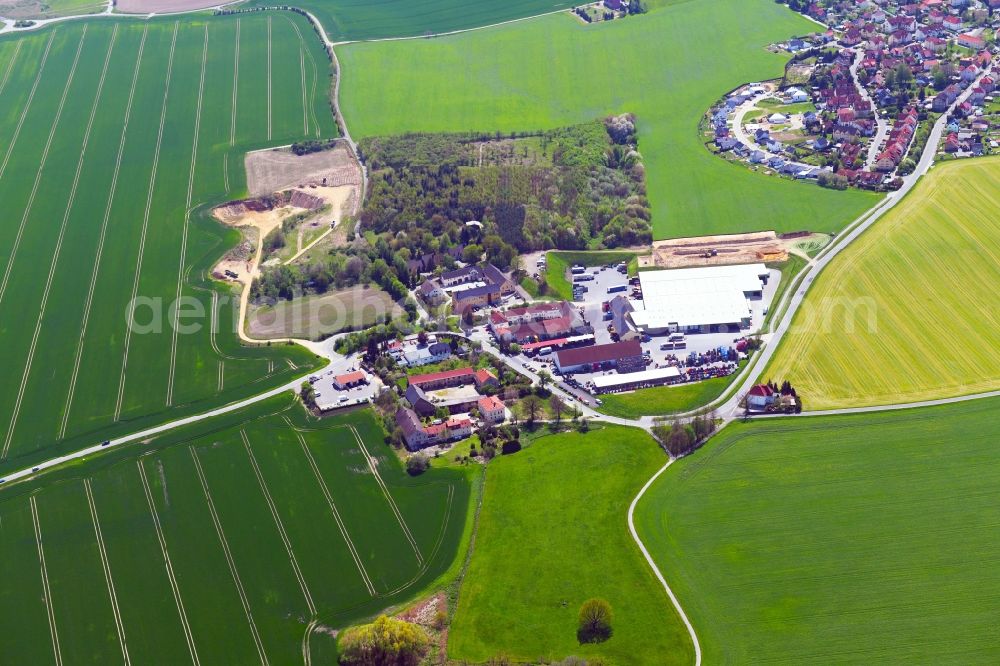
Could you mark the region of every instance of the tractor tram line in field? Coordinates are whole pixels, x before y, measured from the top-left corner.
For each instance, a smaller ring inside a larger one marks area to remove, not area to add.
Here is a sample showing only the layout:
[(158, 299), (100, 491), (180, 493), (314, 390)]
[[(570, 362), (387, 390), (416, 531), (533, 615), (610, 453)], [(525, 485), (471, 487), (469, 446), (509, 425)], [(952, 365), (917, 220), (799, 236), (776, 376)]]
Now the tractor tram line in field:
[(192, 445), (189, 449), (206, 503), (229, 569), (241, 601), (261, 662), (265, 666), (269, 663), (265, 648), (252, 614), (247, 594), (238, 572), (210, 492), (207, 480), (195, 448)]
[(272, 137), (272, 19), (268, 15), (267, 22), (267, 71), (266, 75), (267, 87), (266, 99), (267, 117), (267, 138), (269, 142)]
[(2, 451), (5, 458), (13, 438), (35, 355), (53, 282), (61, 253), (67, 227), (76, 197), (91, 134), (102, 94), (118, 33), (117, 24), (113, 30), (88, 120), (73, 181), (70, 188), (69, 196), (59, 231), (56, 245), (50, 265), (28, 354)]
[[(237, 17), (236, 24), (236, 29), (234, 59), (234, 66), (230, 133), (230, 138), (229, 143), (230, 147), (235, 147), (239, 82), (240, 37), (241, 35), (241, 21)], [(228, 154), (225, 163), (224, 161), (226, 191), (229, 191), (228, 167)]]
[(373, 597), (377, 597), (378, 595), (355, 545), (348, 532), (345, 524), (335, 503), (328, 487), (310, 450), (301, 432), (295, 429), (295, 434), (305, 455), (346, 544), (369, 593)]
[(45, 559), (44, 548), (35, 494), (33, 493), (29, 498), (30, 507), (39, 562), (41, 578), (43, 585), (43, 599), (47, 612), (54, 659), (56, 666), (62, 666), (62, 659), (57, 626), (54, 614), (53, 602)]
[(207, 23), (204, 27), (204, 37), (195, 121), (192, 143), (192, 152), (190, 164), (185, 205), (185, 213), (182, 224), (182, 232), (174, 308), (174, 323), (172, 327), (171, 346), (167, 391), (166, 406), (172, 406), (175, 378), (179, 328), (178, 324), (183, 287), (191, 212), (202, 114), (202, 107), (209, 42), (209, 29)]
[(177, 610), (192, 661), (195, 665), (200, 665), (200, 661), (194, 641), (193, 636), (168, 551), (163, 531), (141, 457), (136, 460), (141, 481), (157, 538)]
[(244, 429), (240, 429), (240, 435), (245, 449), (254, 471), (258, 484), (269, 509), (278, 532), (289, 558), (289, 562), (300, 587), (302, 594), (312, 618), (316, 618), (317, 610), (313, 598), (292, 546), (285, 527), (279, 515), (270, 492), (267, 487), (259, 466), (250, 446), (249, 440)]
[(2, 96), (9, 80), (18, 58), (19, 54), (24, 42), (19, 40), (16, 44), (14, 52), (9, 62), (2, 79), (0, 82), (0, 96)]
[[(132, 291), (129, 303), (134, 303), (138, 293), (143, 263), (146, 239), (152, 207), (163, 136), (167, 112), (169, 95), (173, 69), (179, 22), (175, 22), (168, 59), (167, 69), (157, 138), (142, 225)], [(127, 321), (124, 339), (124, 347), (119, 385), (113, 420), (117, 422), (120, 418), (125, 395), (125, 385), (132, 332), (131, 327)]]
[(126, 641), (124, 625), (122, 619), (109, 562), (92, 490), (91, 478), (85, 478), (83, 482), (94, 529), (105, 579), (113, 612), (113, 616), (125, 666), (130, 666), (131, 663)]
[(136, 88), (148, 33), (148, 25), (144, 27), (139, 46), (125, 112), (116, 160), (108, 195), (107, 204), (103, 215), (93, 267), (80, 328), (66, 402), (63, 411), (59, 434), (60, 439), (65, 437), (82, 359), (85, 340), (105, 243), (107, 236), (107, 231), (120, 173)]
[(6, 171), (11, 156), (20, 134), (36, 93), (44, 71), (57, 30), (53, 30), (47, 43), (39, 64), (39, 68), (25, 104), (20, 115), (10, 142), (7, 147), (3, 161), (0, 165), (0, 180), (2, 180)]
[(12, 270), (16, 260), (25, 229), (40, 187), (45, 166), (53, 143), (62, 118), (69, 92), (73, 82), (85, 41), (88, 26), (84, 25), (71, 68), (64, 86), (62, 95), (46, 141), (32, 187), (8, 258), (3, 277), (0, 281), (0, 304), (3, 303)]
[(413, 550), (419, 565), (423, 566), (424, 560), (416, 541), (409, 528), (388, 488), (378, 472), (377, 467), (377, 460), (371, 455), (359, 434), (354, 426), (348, 426), (349, 429), (365, 457), (368, 467), (380, 488), (390, 508), (398, 522)]

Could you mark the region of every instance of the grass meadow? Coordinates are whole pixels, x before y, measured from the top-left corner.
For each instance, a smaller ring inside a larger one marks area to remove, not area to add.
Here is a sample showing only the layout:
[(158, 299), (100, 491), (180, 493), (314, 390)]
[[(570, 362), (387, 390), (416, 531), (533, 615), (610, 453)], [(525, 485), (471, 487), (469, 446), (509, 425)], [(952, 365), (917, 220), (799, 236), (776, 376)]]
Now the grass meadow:
[(1000, 400), (988, 399), (940, 407), (861, 415), (734, 423), (696, 453), (677, 462), (660, 477), (636, 508), (636, 527), (692, 621), (703, 647), (705, 663), (996, 663), (1000, 649), (995, 638), (995, 619), (1000, 611), (1000, 561), (997, 525), (1000, 520), (1000, 456), (995, 445), (1000, 433)]
[(368, 409), (324, 421), (309, 418), (288, 394), (255, 406), (252, 410), (206, 422), (9, 487), (0, 494), (0, 617), (6, 630), (0, 641), (6, 661), (17, 663), (60, 663), (179, 663), (197, 660), (201, 663), (301, 663), (307, 653), (328, 664), (335, 649), (329, 632), (416, 594), (450, 567), (464, 532), (470, 489), (465, 471), (435, 469), (418, 478), (408, 477), (395, 455), (384, 446), (381, 430)]
[[(457, 610), (449, 633), (449, 657), (478, 663), (502, 653), (515, 662), (558, 659), (571, 655), (587, 658), (601, 657), (616, 664), (691, 663), (693, 647), (668, 598), (630, 537), (624, 515), (637, 490), (667, 459), (651, 437), (639, 430), (608, 426), (585, 434), (574, 433), (543, 436), (518, 453), (493, 460), (487, 468), (484, 495), (472, 558), (460, 591)], [(579, 605), (592, 596), (608, 599), (614, 611), (613, 635), (606, 643), (580, 645), (576, 636)]]
[(910, 402), (1000, 389), (1000, 321), (998, 317), (996, 285), (1000, 283), (1000, 220), (995, 213), (1000, 200), (995, 184), (1000, 176), (1000, 158), (947, 162), (935, 167), (909, 196), (842, 253), (817, 278), (764, 376), (793, 381), (807, 409)]
[[(498, 23), (573, 7), (576, 3), (563, 0), (477, 0), (473, 2), (458, 0), (381, 0), (375, 3), (368, 0), (302, 0), (294, 5), (314, 14), (320, 21), (331, 40), (335, 41), (375, 39), (397, 37), (409, 37), (460, 30)], [(265, 0), (253, 0), (249, 6), (274, 6)]]
[[(328, 60), (304, 19), (291, 13), (271, 12), (239, 17), (202, 17), (177, 20), (71, 22), (22, 36), (0, 39), (0, 194), (7, 222), (0, 226), (0, 360), (8, 379), (0, 387), (0, 469), (24, 466), (33, 460), (254, 393), (289, 380), (317, 361), (298, 347), (242, 349), (235, 335), (235, 295), (218, 289), (207, 277), (211, 265), (239, 236), (207, 219), (207, 205), (245, 192), (242, 155), (246, 150), (336, 132), (324, 94)], [(181, 327), (170, 326), (179, 295), (190, 302), (179, 310)], [(128, 328), (129, 303), (137, 303), (135, 320), (148, 330)]]
[(856, 191), (838, 192), (758, 174), (714, 156), (704, 148), (698, 133), (698, 121), (718, 97), (741, 83), (780, 76), (787, 57), (765, 51), (766, 44), (815, 30), (815, 25), (770, 0), (695, 0), (657, 8), (639, 17), (588, 26), (568, 15), (554, 15), (485, 30), (434, 39), (352, 44), (338, 50), (343, 70), (342, 107), (353, 134), (359, 137), (418, 131), (518, 131), (560, 127), (615, 113), (636, 113), (656, 238), (763, 230), (837, 231), (878, 200), (876, 195)]
[(645, 415), (665, 416), (697, 409), (715, 400), (729, 388), (739, 374), (735, 373), (728, 376), (715, 378), (697, 382), (657, 387), (616, 394), (602, 394), (600, 398), (603, 404), (599, 409), (602, 413), (623, 418), (637, 419)]

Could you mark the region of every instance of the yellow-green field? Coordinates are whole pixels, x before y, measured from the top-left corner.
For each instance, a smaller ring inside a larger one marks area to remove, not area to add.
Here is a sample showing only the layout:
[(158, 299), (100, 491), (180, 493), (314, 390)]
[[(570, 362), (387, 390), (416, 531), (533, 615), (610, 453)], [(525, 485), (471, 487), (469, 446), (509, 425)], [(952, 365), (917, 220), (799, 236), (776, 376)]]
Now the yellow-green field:
[(908, 197), (832, 262), (817, 280), (764, 376), (793, 381), (809, 409), (911, 402), (1000, 389), (1000, 312), (996, 287), (1000, 282), (1000, 159), (990, 158), (946, 163), (936, 167)]

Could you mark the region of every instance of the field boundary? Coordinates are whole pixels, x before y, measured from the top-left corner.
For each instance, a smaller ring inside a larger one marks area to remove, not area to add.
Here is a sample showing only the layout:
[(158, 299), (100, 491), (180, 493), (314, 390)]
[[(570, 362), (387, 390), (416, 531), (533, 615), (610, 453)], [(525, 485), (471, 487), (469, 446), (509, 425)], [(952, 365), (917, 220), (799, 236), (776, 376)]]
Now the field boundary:
[(95, 534), (111, 604), (118, 637), (125, 665), (130, 666), (131, 662), (127, 647), (124, 625), (121, 616), (116, 593), (100, 525), (95, 501), (93, 496), (90, 478), (85, 478), (83, 482), (91, 517), (94, 525)]
[(53, 600), (50, 587), (44, 553), (44, 549), (35, 493), (29, 499), (39, 561), (41, 577), (43, 585), (43, 598), (46, 608), (54, 657), (56, 666), (62, 666), (62, 657), (53, 605)]
[(210, 514), (217, 535), (221, 544), (226, 561), (236, 587), (257, 648), (261, 663), (266, 666), (269, 662), (252, 614), (246, 592), (238, 572), (213, 501), (203, 469), (194, 446), (189, 446), (189, 451), (191, 455)]
[(272, 498), (255, 457), (250, 446), (249, 440), (244, 429), (240, 429), (240, 433), (242, 441), (251, 463), (257, 480), (289, 558), (292, 569), (312, 617), (316, 616), (317, 612), (312, 595), (296, 557), (289, 537)]
[[(166, 117), (172, 76), (176, 43), (179, 29), (179, 22), (175, 22), (169, 54), (159, 126), (152, 166), (146, 204), (141, 231), (138, 253), (131, 297), (129, 303), (133, 303), (137, 297), (142, 270), (145, 246), (156, 181)], [(114, 412), (114, 422), (120, 419), (124, 396), (132, 329), (127, 321), (126, 328), (122, 367), (116, 404)]]
[[(77, 166), (58, 235), (56, 244), (39, 307), (39, 311), (12, 413), (0, 458), (5, 458), (12, 442), (25, 392), (27, 387), (48, 300), (61, 252), (69, 217), (73, 207), (86, 151), (101, 95), (117, 32), (117, 25), (111, 38), (86, 129)], [(57, 119), (61, 116), (68, 92), (82, 49), (87, 30), (85, 25), (80, 41), (69, 80), (60, 103)], [(0, 287), (0, 302), (2, 300), (7, 281), (5, 276), (3, 287)], [(8, 272), (13, 265), (14, 256), (12, 253), (8, 267)]]
[(173, 569), (159, 517), (156, 511), (154, 499), (147, 479), (141, 457), (136, 462), (138, 467), (140, 478), (146, 497), (156, 535), (159, 543), (169, 581), (191, 658), (195, 666), (200, 666), (200, 661), (175, 575)]
[(123, 123), (120, 142), (104, 215), (102, 221), (100, 233), (84, 310), (70, 382), (59, 434), (60, 439), (64, 438), (66, 431), (74, 397), (92, 305), (102, 258), (107, 231), (121, 166), (139, 72), (148, 33), (148, 24), (144, 28), (138, 51)]

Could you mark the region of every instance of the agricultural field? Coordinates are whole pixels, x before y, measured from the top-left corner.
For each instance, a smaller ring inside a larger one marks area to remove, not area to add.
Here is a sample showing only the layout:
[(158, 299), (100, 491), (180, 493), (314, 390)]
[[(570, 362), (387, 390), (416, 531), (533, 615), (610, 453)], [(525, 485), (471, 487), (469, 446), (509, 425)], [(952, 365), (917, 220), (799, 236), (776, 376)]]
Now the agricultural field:
[(992, 352), (1000, 347), (996, 286), (1000, 281), (1000, 224), (996, 184), (1000, 176), (1000, 157), (944, 163), (935, 167), (906, 199), (833, 260), (816, 280), (764, 376), (793, 382), (808, 409), (911, 402), (1000, 389), (1000, 356)]
[[(473, 2), (458, 0), (381, 0), (375, 3), (368, 0), (301, 0), (294, 5), (314, 14), (319, 20), (332, 41), (360, 40), (427, 35), (479, 27), (573, 7), (576, 3), (563, 0), (477, 0)], [(252, 0), (248, 6), (274, 6), (266, 0)]]
[(0, 195), (7, 219), (0, 227), (0, 362), (8, 378), (0, 386), (0, 469), (26, 466), (31, 461), (275, 387), (305, 373), (318, 360), (300, 348), (241, 348), (234, 333), (238, 298), (207, 278), (211, 264), (239, 238), (236, 231), (223, 229), (208, 217), (208, 206), (245, 192), (244, 151), (310, 136), (332, 136), (336, 130), (326, 100), (328, 60), (305, 19), (292, 13), (271, 12), (239, 17), (202, 17), (178, 20), (69, 22), (25, 35), (0, 39)]
[(64, 16), (100, 13), (110, 5), (107, 1), (95, 0), (0, 0), (0, 16), (11, 19), (40, 19)]
[[(667, 459), (650, 436), (637, 429), (606, 427), (596, 431), (542, 436), (520, 452), (494, 459), (487, 468), (484, 495), (472, 558), (459, 595), (458, 606), (449, 635), (449, 657), (479, 663), (503, 653), (513, 662), (561, 659), (572, 654), (584, 658), (602, 657), (616, 664), (691, 663), (694, 652), (688, 636), (665, 593), (628, 534), (625, 518), (628, 505), (640, 487)], [(609, 600), (614, 613), (613, 636), (605, 643), (581, 645), (576, 636), (579, 605), (592, 596)], [(609, 476), (608, 468), (620, 471)]]
[[(637, 116), (639, 147), (645, 165), (655, 238), (766, 230), (837, 231), (878, 200), (876, 195), (857, 191), (839, 192), (762, 175), (719, 159), (706, 150), (697, 131), (700, 119), (720, 94), (746, 82), (779, 76), (787, 58), (764, 50), (765, 45), (816, 29), (814, 24), (770, 0), (695, 0), (655, 8), (645, 15), (588, 26), (568, 14), (553, 15), (494, 28), (436, 39), (350, 44), (338, 50), (343, 70), (342, 107), (353, 134), (358, 138), (416, 131), (517, 131), (556, 128), (629, 111)], [(704, 39), (709, 24), (713, 34), (728, 35), (728, 39)]]
[(267, 306), (251, 306), (248, 316), (249, 334), (255, 339), (288, 338), (320, 339), (324, 335), (349, 328), (358, 329), (371, 326), (387, 317), (394, 318), (401, 316), (405, 313), (384, 290), (358, 285), (316, 296), (308, 296), (290, 301), (282, 300)]
[(732, 424), (695, 454), (679, 460), (659, 478), (640, 502), (635, 515), (637, 529), (694, 625), (707, 663), (996, 663), (1000, 657), (994, 622), (1000, 610), (1000, 456), (995, 445), (1000, 435), (1000, 400), (987, 399), (939, 407), (850, 416), (801, 418)]
[(245, 411), (193, 426), (4, 489), (0, 496), (0, 570), (6, 583), (0, 590), (0, 617), (6, 630), (0, 642), (6, 661), (13, 663), (182, 663), (334, 663), (333, 630), (421, 592), (452, 566), (465, 527), (470, 488), (465, 471), (441, 469), (410, 478), (385, 443), (370, 409), (320, 421), (308, 417), (290, 393)]

